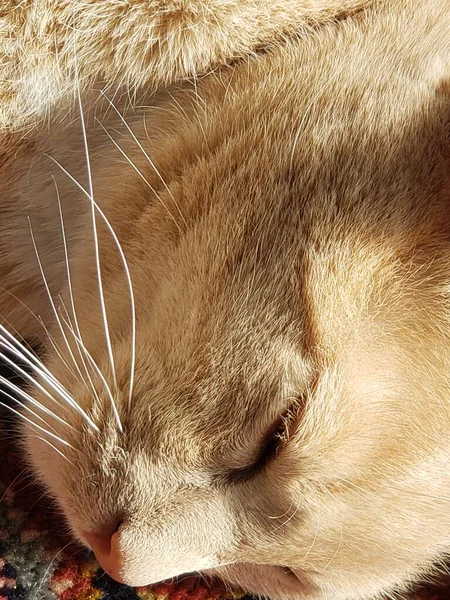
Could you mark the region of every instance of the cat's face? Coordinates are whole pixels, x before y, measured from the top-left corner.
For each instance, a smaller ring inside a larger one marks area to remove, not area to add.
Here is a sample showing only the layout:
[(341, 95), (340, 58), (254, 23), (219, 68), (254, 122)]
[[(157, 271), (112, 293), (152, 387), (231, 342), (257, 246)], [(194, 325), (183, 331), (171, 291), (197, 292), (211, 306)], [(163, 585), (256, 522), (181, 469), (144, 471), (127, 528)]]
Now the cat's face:
[[(447, 343), (445, 333), (431, 325), (429, 307), (437, 302), (432, 288), (420, 290), (426, 302), (419, 307), (404, 291), (403, 266), (379, 239), (334, 236), (324, 247), (311, 249), (307, 231), (299, 236), (299, 216), (288, 209), (295, 190), (260, 186), (260, 197), (244, 208), (238, 204), (251, 185), (254, 165), (239, 178), (234, 169), (229, 174), (236, 211), (229, 215), (230, 194), (225, 204), (210, 195), (215, 165), (211, 165), (203, 186), (209, 193), (209, 209), (198, 219), (203, 204), (199, 184), (193, 180), (192, 221), (177, 228), (168, 219), (159, 242), (147, 243), (156, 214), (137, 218), (133, 239), (123, 242), (133, 283), (138, 335), (133, 343), (130, 296), (115, 244), (99, 227), (105, 269), (104, 294), (111, 345), (109, 353), (92, 259), (72, 272), (77, 315), (83, 346), (67, 334), (79, 368), (71, 374), (55, 351), (45, 363), (84, 413), (61, 401), (58, 414), (69, 426), (48, 416), (52, 432), (64, 441), (23, 431), (34, 467), (63, 509), (77, 538), (93, 547), (101, 564), (112, 576), (131, 585), (144, 585), (192, 571), (216, 574), (248, 590), (278, 598), (301, 598), (308, 594), (322, 598), (363, 597), (408, 578), (449, 536), (442, 524), (448, 506), (439, 500), (431, 511), (432, 498), (442, 497), (448, 484), (444, 452), (437, 442), (449, 432), (441, 411), (447, 360), (439, 350)], [(51, 410), (56, 406), (39, 391), (35, 397)], [(64, 349), (64, 339), (55, 331), (58, 346)]]
[[(33, 466), (62, 508), (75, 535), (94, 549), (100, 562), (111, 575), (132, 585), (143, 585), (188, 572), (214, 573), (247, 590), (279, 600), (311, 597), (324, 600), (367, 599), (416, 577), (449, 546), (450, 364), (448, 209), (448, 186), (442, 191), (448, 117), (448, 102), (426, 103), (427, 85), (397, 106), (412, 68), (390, 78), (391, 57), (377, 54), (370, 60), (377, 74), (360, 61), (363, 35), (349, 40), (336, 64), (350, 66), (339, 78), (328, 45), (301, 71), (307, 55), (290, 65), (276, 57), (211, 78), (198, 91), (199, 105), (181, 93), (153, 112), (145, 125), (135, 123), (139, 138), (158, 161), (153, 166), (119, 121), (111, 126), (123, 155), (104, 137), (93, 141), (92, 159), (95, 195), (117, 233), (128, 262), (134, 293), (137, 337), (134, 341), (130, 295), (121, 258), (109, 231), (98, 217), (101, 269), (109, 337), (100, 300), (89, 211), (78, 243), (71, 244), (72, 283), (76, 320), (68, 290), (62, 295), (68, 312), (63, 323), (76, 366), (57, 327), (51, 329), (57, 345), (44, 362), (59, 384), (52, 382), (56, 403), (37, 390), (34, 397), (68, 423), (44, 414), (51, 436), (22, 430)], [(78, 208), (77, 188), (60, 185), (62, 200)], [(418, 130), (416, 122), (405, 124), (408, 112), (435, 115)], [(383, 99), (364, 94), (378, 80)], [(384, 29), (371, 41), (377, 50)], [(404, 59), (409, 58), (410, 44), (405, 42)], [(348, 95), (337, 89), (347, 81)]]

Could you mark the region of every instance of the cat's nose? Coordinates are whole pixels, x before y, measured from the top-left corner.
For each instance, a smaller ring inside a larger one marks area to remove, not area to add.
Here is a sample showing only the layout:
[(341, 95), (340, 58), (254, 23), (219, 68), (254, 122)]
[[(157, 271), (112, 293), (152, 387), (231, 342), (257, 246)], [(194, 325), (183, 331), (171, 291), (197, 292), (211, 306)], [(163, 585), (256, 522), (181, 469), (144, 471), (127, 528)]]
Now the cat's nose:
[(119, 530), (121, 523), (115, 523), (114, 525), (99, 532), (94, 532), (84, 531), (83, 535), (85, 539), (94, 553), (100, 565), (112, 578), (121, 583), (123, 583), (121, 575), (123, 560), (119, 544)]

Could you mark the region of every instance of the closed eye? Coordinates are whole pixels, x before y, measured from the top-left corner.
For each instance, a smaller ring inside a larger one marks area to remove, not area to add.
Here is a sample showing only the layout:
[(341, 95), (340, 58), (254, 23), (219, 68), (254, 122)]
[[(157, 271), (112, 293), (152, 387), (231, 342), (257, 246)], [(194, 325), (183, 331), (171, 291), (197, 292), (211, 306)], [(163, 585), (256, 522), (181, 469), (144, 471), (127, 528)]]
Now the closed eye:
[(295, 426), (299, 421), (304, 405), (304, 398), (300, 397), (295, 399), (288, 408), (274, 423), (263, 438), (259, 449), (255, 459), (252, 463), (244, 467), (233, 469), (227, 472), (226, 476), (227, 482), (237, 483), (249, 480), (254, 476), (262, 471), (269, 463), (275, 459), (282, 447), (286, 445), (292, 433)]

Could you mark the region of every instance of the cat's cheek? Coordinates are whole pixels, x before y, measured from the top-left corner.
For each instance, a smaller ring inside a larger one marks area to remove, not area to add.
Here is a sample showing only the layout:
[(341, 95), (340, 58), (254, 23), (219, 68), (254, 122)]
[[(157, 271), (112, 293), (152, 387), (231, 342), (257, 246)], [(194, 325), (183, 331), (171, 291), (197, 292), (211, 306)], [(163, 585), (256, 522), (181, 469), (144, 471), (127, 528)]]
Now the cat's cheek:
[(206, 575), (220, 578), (235, 589), (253, 594), (274, 598), (278, 600), (304, 600), (308, 598), (320, 599), (319, 589), (309, 580), (307, 574), (295, 573), (286, 567), (245, 563), (222, 566), (213, 570), (207, 571)]

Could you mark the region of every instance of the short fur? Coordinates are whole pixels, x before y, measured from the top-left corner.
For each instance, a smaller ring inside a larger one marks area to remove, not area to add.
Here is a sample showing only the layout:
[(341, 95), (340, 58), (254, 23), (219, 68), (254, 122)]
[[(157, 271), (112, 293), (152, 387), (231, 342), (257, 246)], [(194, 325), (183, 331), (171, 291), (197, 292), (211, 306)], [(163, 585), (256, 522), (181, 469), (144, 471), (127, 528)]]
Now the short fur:
[[(62, 508), (75, 535), (86, 542), (85, 532), (115, 531), (113, 544), (122, 562), (113, 576), (139, 586), (193, 570), (218, 575), (234, 586), (277, 599), (364, 600), (405, 588), (448, 555), (450, 544), (450, 295), (450, 12), (447, 0), (397, 0), (378, 4), (290, 39), (192, 82), (147, 98), (145, 106), (117, 110), (103, 97), (82, 96), (86, 114), (53, 114), (50, 130), (37, 128), (25, 138), (5, 133), (0, 178), (0, 246), (0, 312), (11, 328), (29, 340), (43, 340), (45, 366), (98, 428), (98, 432), (55, 388), (56, 403), (32, 385), (33, 399), (65, 420), (68, 426), (34, 406), (47, 428), (70, 446), (37, 429), (37, 416), (22, 428), (27, 451), (37, 474)], [(93, 196), (115, 229), (129, 265), (135, 295), (137, 326), (135, 382), (129, 401), (132, 347), (130, 299), (121, 257), (110, 231), (97, 213), (101, 269), (117, 385), (109, 357), (99, 296), (87, 164), (91, 167)], [(262, 443), (281, 415), (285, 415), (276, 453), (252, 469)], [(66, 340), (56, 322), (35, 257), (27, 215)], [(61, 199), (70, 266), (70, 289), (56, 193)], [(122, 432), (104, 385), (112, 388)], [(51, 338), (18, 299), (43, 320)], [(86, 121), (89, 161), (81, 128)], [(76, 373), (84, 373), (81, 354), (93, 381)], [(176, 78), (191, 72), (174, 65)], [(57, 163), (88, 191), (83, 192)]]

